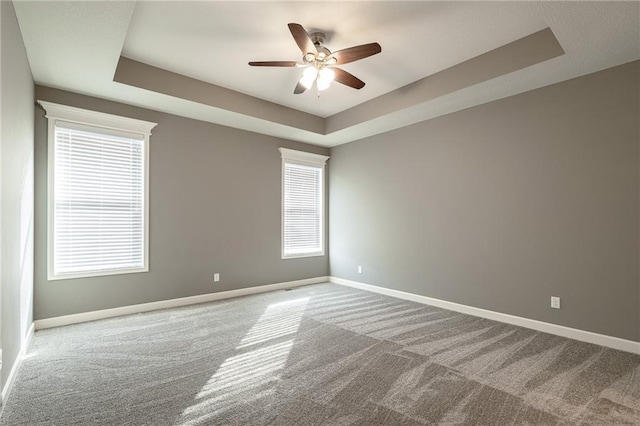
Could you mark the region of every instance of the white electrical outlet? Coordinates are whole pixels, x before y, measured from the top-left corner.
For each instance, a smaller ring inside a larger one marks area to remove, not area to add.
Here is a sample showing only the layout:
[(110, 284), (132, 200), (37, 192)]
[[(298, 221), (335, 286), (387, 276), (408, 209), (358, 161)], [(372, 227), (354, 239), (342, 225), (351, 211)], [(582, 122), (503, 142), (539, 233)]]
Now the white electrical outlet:
[(556, 297), (552, 296), (551, 299), (551, 308), (558, 309), (560, 309), (560, 297)]
[(363, 272), (363, 268), (362, 266), (358, 266), (357, 271), (358, 269), (358, 274), (362, 274)]
[(219, 282), (220, 280), (220, 274), (218, 273), (214, 273), (214, 276), (213, 281), (215, 282)]

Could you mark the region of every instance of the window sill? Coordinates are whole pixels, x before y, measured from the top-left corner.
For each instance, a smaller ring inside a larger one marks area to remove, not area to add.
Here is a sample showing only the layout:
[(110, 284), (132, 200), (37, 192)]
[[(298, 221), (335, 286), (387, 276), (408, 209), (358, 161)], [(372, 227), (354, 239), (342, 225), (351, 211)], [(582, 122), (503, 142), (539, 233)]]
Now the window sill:
[(321, 257), (326, 256), (324, 252), (320, 253), (301, 254), (297, 255), (290, 255), (282, 256), (282, 260), (295, 259), (302, 258), (317, 257)]
[(49, 274), (47, 278), (48, 281), (52, 281), (67, 280), (81, 278), (90, 278), (95, 277), (128, 274), (141, 273), (150, 271), (148, 267), (143, 267), (145, 268), (130, 269), (103, 271), (97, 271), (77, 273), (70, 274), (58, 275)]

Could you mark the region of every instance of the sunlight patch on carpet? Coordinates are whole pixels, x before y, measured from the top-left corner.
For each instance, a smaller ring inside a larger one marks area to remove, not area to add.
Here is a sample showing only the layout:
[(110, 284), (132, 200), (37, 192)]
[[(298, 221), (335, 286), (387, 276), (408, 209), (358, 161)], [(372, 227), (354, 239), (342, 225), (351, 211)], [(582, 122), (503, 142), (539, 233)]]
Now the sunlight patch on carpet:
[(297, 332), (308, 302), (309, 297), (306, 297), (270, 305), (261, 316), (240, 343), (238, 349), (258, 344), (264, 343), (270, 340), (277, 339)]
[(309, 297), (297, 299), (270, 305), (247, 333), (236, 348), (239, 353), (227, 358), (197, 394), (193, 404), (185, 409), (181, 416), (186, 425), (198, 424), (231, 408), (237, 401), (237, 395), (243, 395), (244, 402), (250, 402), (267, 396), (274, 392), (274, 386), (278, 381), (281, 372), (284, 368), (290, 352), (294, 344), (294, 339), (282, 341), (282, 339), (292, 335), (298, 331)]

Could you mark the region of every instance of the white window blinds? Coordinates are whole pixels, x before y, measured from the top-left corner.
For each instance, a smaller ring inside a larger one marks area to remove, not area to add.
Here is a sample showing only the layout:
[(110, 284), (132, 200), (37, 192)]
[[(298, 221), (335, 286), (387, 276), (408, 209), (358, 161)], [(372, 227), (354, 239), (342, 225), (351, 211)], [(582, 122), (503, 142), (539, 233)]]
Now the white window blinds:
[(50, 141), (49, 234), (49, 279), (56, 279), (148, 271), (147, 258), (147, 163), (148, 135), (59, 120), (55, 120), (49, 127), (53, 137)]
[(328, 157), (281, 148), (283, 163), (283, 258), (324, 255), (324, 214), (323, 199), (324, 191), (323, 181), (324, 163)]
[(142, 140), (84, 131), (56, 125), (55, 132), (54, 256), (54, 274), (59, 275), (80, 272), (144, 268), (144, 185)]

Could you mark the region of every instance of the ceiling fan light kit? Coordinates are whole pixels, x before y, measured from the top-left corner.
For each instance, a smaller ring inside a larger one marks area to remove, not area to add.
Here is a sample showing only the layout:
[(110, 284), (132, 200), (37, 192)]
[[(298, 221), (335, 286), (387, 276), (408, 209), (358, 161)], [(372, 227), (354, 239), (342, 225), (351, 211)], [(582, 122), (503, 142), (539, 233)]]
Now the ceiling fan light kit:
[(318, 70), (314, 67), (307, 67), (304, 71), (302, 76), (299, 82), (307, 89), (311, 88), (318, 75)]
[(357, 89), (364, 87), (365, 83), (351, 74), (335, 66), (357, 61), (381, 52), (381, 46), (377, 43), (370, 43), (332, 52), (323, 45), (327, 35), (321, 32), (314, 32), (310, 36), (301, 25), (291, 22), (288, 26), (291, 33), (302, 53), (302, 62), (288, 61), (269, 61), (249, 62), (249, 66), (290, 67), (304, 67), (304, 71), (294, 90), (293, 94), (300, 94), (311, 88), (315, 84), (318, 92), (328, 89), (333, 81)]

